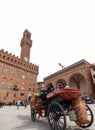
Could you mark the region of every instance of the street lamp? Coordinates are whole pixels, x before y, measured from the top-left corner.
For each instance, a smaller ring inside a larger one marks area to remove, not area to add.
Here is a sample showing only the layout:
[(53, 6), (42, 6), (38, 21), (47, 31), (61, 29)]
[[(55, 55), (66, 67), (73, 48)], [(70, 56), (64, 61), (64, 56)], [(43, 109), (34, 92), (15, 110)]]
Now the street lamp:
[(61, 63), (57, 63), (60, 65), (58, 66), (61, 66), (62, 70), (64, 68), (62, 64)]

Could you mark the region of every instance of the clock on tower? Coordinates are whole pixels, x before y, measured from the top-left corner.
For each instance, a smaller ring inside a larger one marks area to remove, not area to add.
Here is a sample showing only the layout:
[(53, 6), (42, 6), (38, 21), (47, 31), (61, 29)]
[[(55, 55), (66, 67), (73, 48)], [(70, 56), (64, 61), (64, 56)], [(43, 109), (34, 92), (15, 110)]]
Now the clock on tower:
[(30, 58), (30, 50), (32, 45), (31, 34), (28, 30), (25, 30), (23, 34), (23, 38), (22, 38), (21, 42), (20, 46), (21, 44), (21, 52), (20, 59), (26, 62), (29, 62)]
[(24, 60), (27, 62), (30, 60), (26, 57), (24, 57)]

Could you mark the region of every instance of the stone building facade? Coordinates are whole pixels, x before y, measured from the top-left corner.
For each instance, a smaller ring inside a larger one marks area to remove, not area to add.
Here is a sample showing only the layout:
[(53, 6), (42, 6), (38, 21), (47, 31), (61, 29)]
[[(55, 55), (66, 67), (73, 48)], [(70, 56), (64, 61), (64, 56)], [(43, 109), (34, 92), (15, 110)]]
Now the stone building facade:
[[(45, 88), (48, 88), (49, 85), (50, 87), (51, 83), (55, 90), (58, 86), (61, 86), (65, 87), (66, 85), (70, 87), (71, 88), (76, 88), (81, 90), (82, 96), (85, 94), (89, 95), (91, 98), (95, 98), (95, 83), (93, 82), (95, 80), (95, 76), (94, 78), (94, 79), (93, 81), (92, 75), (92, 70), (91, 72), (92, 67), (91, 67), (92, 65), (88, 62), (85, 60), (83, 59), (65, 68), (63, 68), (63, 69), (48, 76), (44, 78), (44, 82)], [(95, 71), (94, 70), (94, 75), (95, 75)], [(95, 66), (94, 64), (94, 68), (95, 70)]]
[(29, 93), (33, 88), (37, 87), (37, 77), (39, 70), (39, 66), (35, 65), (31, 63), (30, 62), (30, 50), (32, 46), (31, 33), (27, 30), (26, 29), (23, 33), (23, 38), (22, 38), (20, 46), (21, 46), (21, 53), (20, 58), (17, 56), (10, 54), (12, 53), (5, 52), (4, 50), (0, 50), (0, 102), (5, 102), (3, 103), (7, 104), (11, 102), (15, 104), (18, 99), (21, 99), (19, 100), (24, 101), (27, 97)]
[(94, 85), (95, 85), (95, 64), (92, 64), (90, 67), (92, 77)]

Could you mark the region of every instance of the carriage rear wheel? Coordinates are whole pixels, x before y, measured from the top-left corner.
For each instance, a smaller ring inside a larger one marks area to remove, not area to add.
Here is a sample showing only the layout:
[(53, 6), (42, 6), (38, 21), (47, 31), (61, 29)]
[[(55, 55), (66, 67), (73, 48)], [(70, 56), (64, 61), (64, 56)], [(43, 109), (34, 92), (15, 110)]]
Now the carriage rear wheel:
[(31, 107), (31, 117), (32, 121), (35, 121), (36, 119), (36, 110), (34, 106), (32, 109)]
[(93, 113), (89, 106), (87, 105), (86, 104), (86, 109), (89, 121), (90, 121), (89, 124), (81, 124), (80, 127), (85, 128), (90, 127), (88, 126), (92, 125), (93, 121), (94, 118)]
[(52, 101), (49, 106), (48, 109), (47, 116), (49, 124), (51, 128), (51, 130), (65, 130), (66, 128), (66, 118), (63, 107), (57, 102), (56, 101)]

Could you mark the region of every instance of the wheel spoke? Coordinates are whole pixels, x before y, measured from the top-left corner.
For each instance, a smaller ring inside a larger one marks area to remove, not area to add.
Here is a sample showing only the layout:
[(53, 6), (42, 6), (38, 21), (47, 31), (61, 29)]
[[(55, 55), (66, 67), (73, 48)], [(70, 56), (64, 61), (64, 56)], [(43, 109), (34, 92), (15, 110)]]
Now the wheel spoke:
[(60, 119), (59, 122), (61, 125), (65, 125), (64, 124)]
[(52, 127), (55, 121), (54, 118), (51, 122), (51, 125)]
[(61, 130), (61, 127), (58, 120), (57, 124), (59, 125), (57, 125), (60, 130)]

